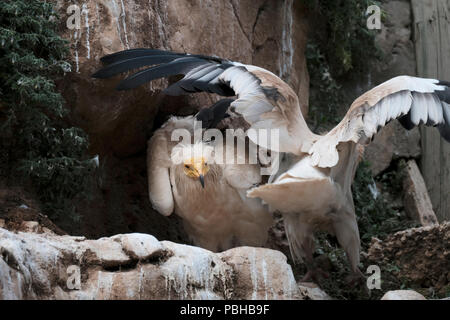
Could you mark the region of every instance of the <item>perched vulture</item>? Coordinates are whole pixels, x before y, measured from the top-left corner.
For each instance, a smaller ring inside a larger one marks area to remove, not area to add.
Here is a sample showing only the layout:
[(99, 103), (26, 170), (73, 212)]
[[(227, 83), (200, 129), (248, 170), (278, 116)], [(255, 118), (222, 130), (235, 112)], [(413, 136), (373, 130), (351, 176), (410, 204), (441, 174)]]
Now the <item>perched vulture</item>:
[[(259, 198), (269, 205), (272, 211), (276, 210), (282, 213), (293, 260), (305, 261), (308, 268), (307, 278), (316, 276), (319, 269), (313, 264), (314, 231), (324, 230), (335, 235), (348, 256), (353, 274), (357, 277), (363, 276), (358, 269), (360, 242), (351, 190), (353, 178), (364, 147), (378, 130), (391, 120), (398, 119), (408, 129), (421, 124), (437, 127), (444, 138), (450, 142), (450, 83), (433, 79), (425, 79), (407, 76), (396, 77), (372, 89), (355, 100), (341, 122), (332, 130), (324, 135), (317, 135), (310, 131), (301, 113), (298, 98), (292, 89), (273, 73), (261, 68), (214, 57), (184, 54), (150, 49), (134, 49), (115, 53), (101, 58), (106, 66), (93, 76), (100, 78), (106, 78), (132, 69), (149, 66), (121, 81), (116, 89), (121, 90), (134, 88), (154, 79), (176, 75), (185, 75), (182, 79), (170, 85), (164, 92), (170, 95), (178, 95), (203, 91), (226, 96), (238, 96), (230, 105), (230, 115), (242, 117), (250, 129), (278, 129), (280, 138), (278, 146), (269, 145), (264, 139), (259, 141), (255, 135), (247, 135), (251, 141), (280, 155), (281, 161), (278, 172), (272, 174), (268, 182), (250, 189), (247, 193), (248, 198)], [(154, 152), (165, 154), (165, 142), (154, 143)], [(169, 199), (163, 212), (170, 213), (173, 202)], [(170, 194), (170, 187), (167, 177), (162, 187)], [(204, 191), (198, 182), (196, 192), (207, 192), (208, 178)], [(227, 197), (223, 192), (216, 192), (213, 197)], [(168, 175), (167, 170), (160, 169), (160, 175)], [(209, 198), (215, 202), (222, 200)]]
[[(265, 246), (268, 235), (268, 230), (272, 223), (272, 217), (267, 208), (260, 199), (253, 199), (246, 196), (248, 190), (262, 181), (259, 164), (250, 164), (246, 161), (242, 164), (228, 164), (224, 161), (216, 163), (213, 156), (217, 145), (213, 142), (197, 141), (183, 142), (177, 150), (178, 141), (171, 141), (171, 135), (175, 129), (185, 129), (193, 133), (195, 120), (203, 119), (202, 124), (208, 128), (218, 123), (225, 113), (216, 110), (230, 105), (231, 99), (220, 101), (212, 107), (203, 110), (195, 117), (191, 116), (182, 118), (172, 117), (159, 129), (155, 131), (148, 143), (147, 156), (147, 164), (150, 201), (155, 209), (162, 214), (167, 216), (174, 212), (182, 218), (185, 229), (195, 245), (214, 251), (219, 251), (242, 245), (253, 246)], [(247, 154), (238, 154), (245, 158)]]

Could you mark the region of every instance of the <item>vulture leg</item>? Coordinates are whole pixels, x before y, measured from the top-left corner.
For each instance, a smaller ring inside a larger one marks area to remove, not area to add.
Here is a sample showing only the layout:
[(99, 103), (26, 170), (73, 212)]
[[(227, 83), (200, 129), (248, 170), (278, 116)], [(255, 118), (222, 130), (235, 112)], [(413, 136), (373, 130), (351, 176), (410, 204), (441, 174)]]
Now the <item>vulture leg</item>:
[(330, 277), (327, 273), (316, 266), (313, 255), (315, 248), (314, 239), (313, 226), (305, 222), (301, 221), (301, 214), (283, 214), (283, 217), (286, 234), (291, 252), (292, 259), (296, 262), (304, 261), (308, 270), (306, 274), (302, 279), (303, 282), (307, 282), (312, 280), (316, 282), (322, 277), (326, 278)]
[(347, 208), (343, 208), (333, 215), (333, 228), (338, 241), (346, 253), (351, 269), (351, 275), (347, 276), (347, 281), (351, 286), (366, 279), (358, 267), (360, 260), (360, 243), (359, 232), (355, 215), (354, 210), (348, 210)]
[(302, 278), (301, 282), (310, 282), (312, 281), (316, 283), (317, 284), (321, 278), (328, 278), (329, 276), (329, 274), (321, 269), (321, 268), (316, 266), (313, 261), (313, 265), (309, 267), (307, 263), (308, 270), (304, 277)]

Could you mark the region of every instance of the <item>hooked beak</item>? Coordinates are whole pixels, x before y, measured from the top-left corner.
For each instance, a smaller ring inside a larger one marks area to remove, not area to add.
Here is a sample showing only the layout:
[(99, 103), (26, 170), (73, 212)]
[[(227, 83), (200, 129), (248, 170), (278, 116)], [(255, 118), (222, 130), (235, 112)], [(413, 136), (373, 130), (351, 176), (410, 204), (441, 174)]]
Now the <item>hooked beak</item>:
[(203, 189), (205, 186), (204, 177), (201, 173), (201, 175), (199, 175), (199, 180), (202, 186)]

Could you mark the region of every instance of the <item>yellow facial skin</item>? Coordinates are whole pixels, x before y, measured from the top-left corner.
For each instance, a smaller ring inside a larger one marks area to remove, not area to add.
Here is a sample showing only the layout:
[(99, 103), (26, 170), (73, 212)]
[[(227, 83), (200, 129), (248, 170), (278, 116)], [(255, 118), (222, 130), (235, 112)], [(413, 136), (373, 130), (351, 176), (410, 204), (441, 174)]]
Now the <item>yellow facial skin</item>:
[(189, 177), (195, 179), (199, 179), (203, 187), (204, 187), (204, 177), (207, 173), (209, 171), (209, 167), (207, 163), (203, 157), (199, 157), (201, 158), (192, 158), (189, 160), (184, 162), (184, 173)]

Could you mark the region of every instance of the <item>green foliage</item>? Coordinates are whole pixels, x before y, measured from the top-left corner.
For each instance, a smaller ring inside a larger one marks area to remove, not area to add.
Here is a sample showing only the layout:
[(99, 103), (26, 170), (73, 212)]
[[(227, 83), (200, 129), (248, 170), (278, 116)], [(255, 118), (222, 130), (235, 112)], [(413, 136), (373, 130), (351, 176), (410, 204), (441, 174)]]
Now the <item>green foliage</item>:
[(322, 30), (317, 30), (313, 37), (313, 41), (319, 45), (320, 50), (324, 53), (332, 74), (336, 77), (340, 77), (347, 74), (351, 71), (352, 73), (365, 71), (369, 60), (378, 56), (379, 52), (376, 47), (374, 39), (376, 31), (367, 29), (367, 18), (365, 14), (368, 7), (372, 5), (376, 5), (380, 6), (380, 2), (373, 0), (303, 0), (309, 9), (317, 13), (319, 17), (319, 20), (323, 21)]
[(373, 236), (382, 239), (388, 235), (398, 231), (417, 226), (416, 222), (409, 220), (403, 212), (394, 207), (394, 203), (386, 198), (385, 193), (389, 193), (391, 197), (399, 197), (402, 191), (401, 183), (403, 171), (402, 169), (403, 165), (399, 163), (398, 168), (382, 175), (378, 180), (382, 187), (376, 198), (370, 188), (376, 188), (376, 183), (372, 176), (368, 162), (362, 161), (358, 167), (352, 187), (352, 190), (357, 218), (361, 239), (363, 249), (367, 249)]
[(343, 97), (340, 91), (341, 87), (334, 78), (331, 73), (326, 57), (320, 50), (319, 45), (312, 43), (308, 43), (306, 49), (306, 58), (308, 62), (308, 69), (310, 76), (310, 82), (311, 88), (310, 92), (309, 113), (308, 121), (313, 122), (313, 126), (312, 130), (315, 131), (322, 129), (328, 130), (339, 122), (338, 111), (340, 109), (340, 105), (343, 101)]
[(367, 19), (365, 12), (370, 5), (379, 5), (379, 1), (369, 0), (302, 0), (310, 11), (311, 20), (313, 24), (309, 36), (306, 52), (306, 56), (310, 78), (310, 87), (309, 122), (314, 126), (313, 130), (327, 130), (338, 123), (342, 114), (338, 114), (347, 103), (340, 91), (341, 87), (340, 83), (345, 79), (356, 76), (368, 70), (370, 61), (381, 57), (381, 52), (377, 47), (375, 43), (376, 30), (369, 30), (366, 25)]
[(65, 59), (68, 52), (67, 43), (56, 32), (57, 17), (50, 3), (36, 0), (3, 1), (0, 7), (0, 147), (2, 151), (0, 161), (0, 174), (11, 179), (18, 178), (32, 183), (47, 210), (54, 215), (67, 210), (71, 200), (83, 190), (88, 176), (94, 165), (92, 161), (85, 159), (88, 142), (87, 136), (82, 129), (68, 126), (64, 120), (68, 115), (68, 111), (64, 106), (64, 101), (61, 94), (57, 92), (54, 79), (71, 70), (71, 66)]

